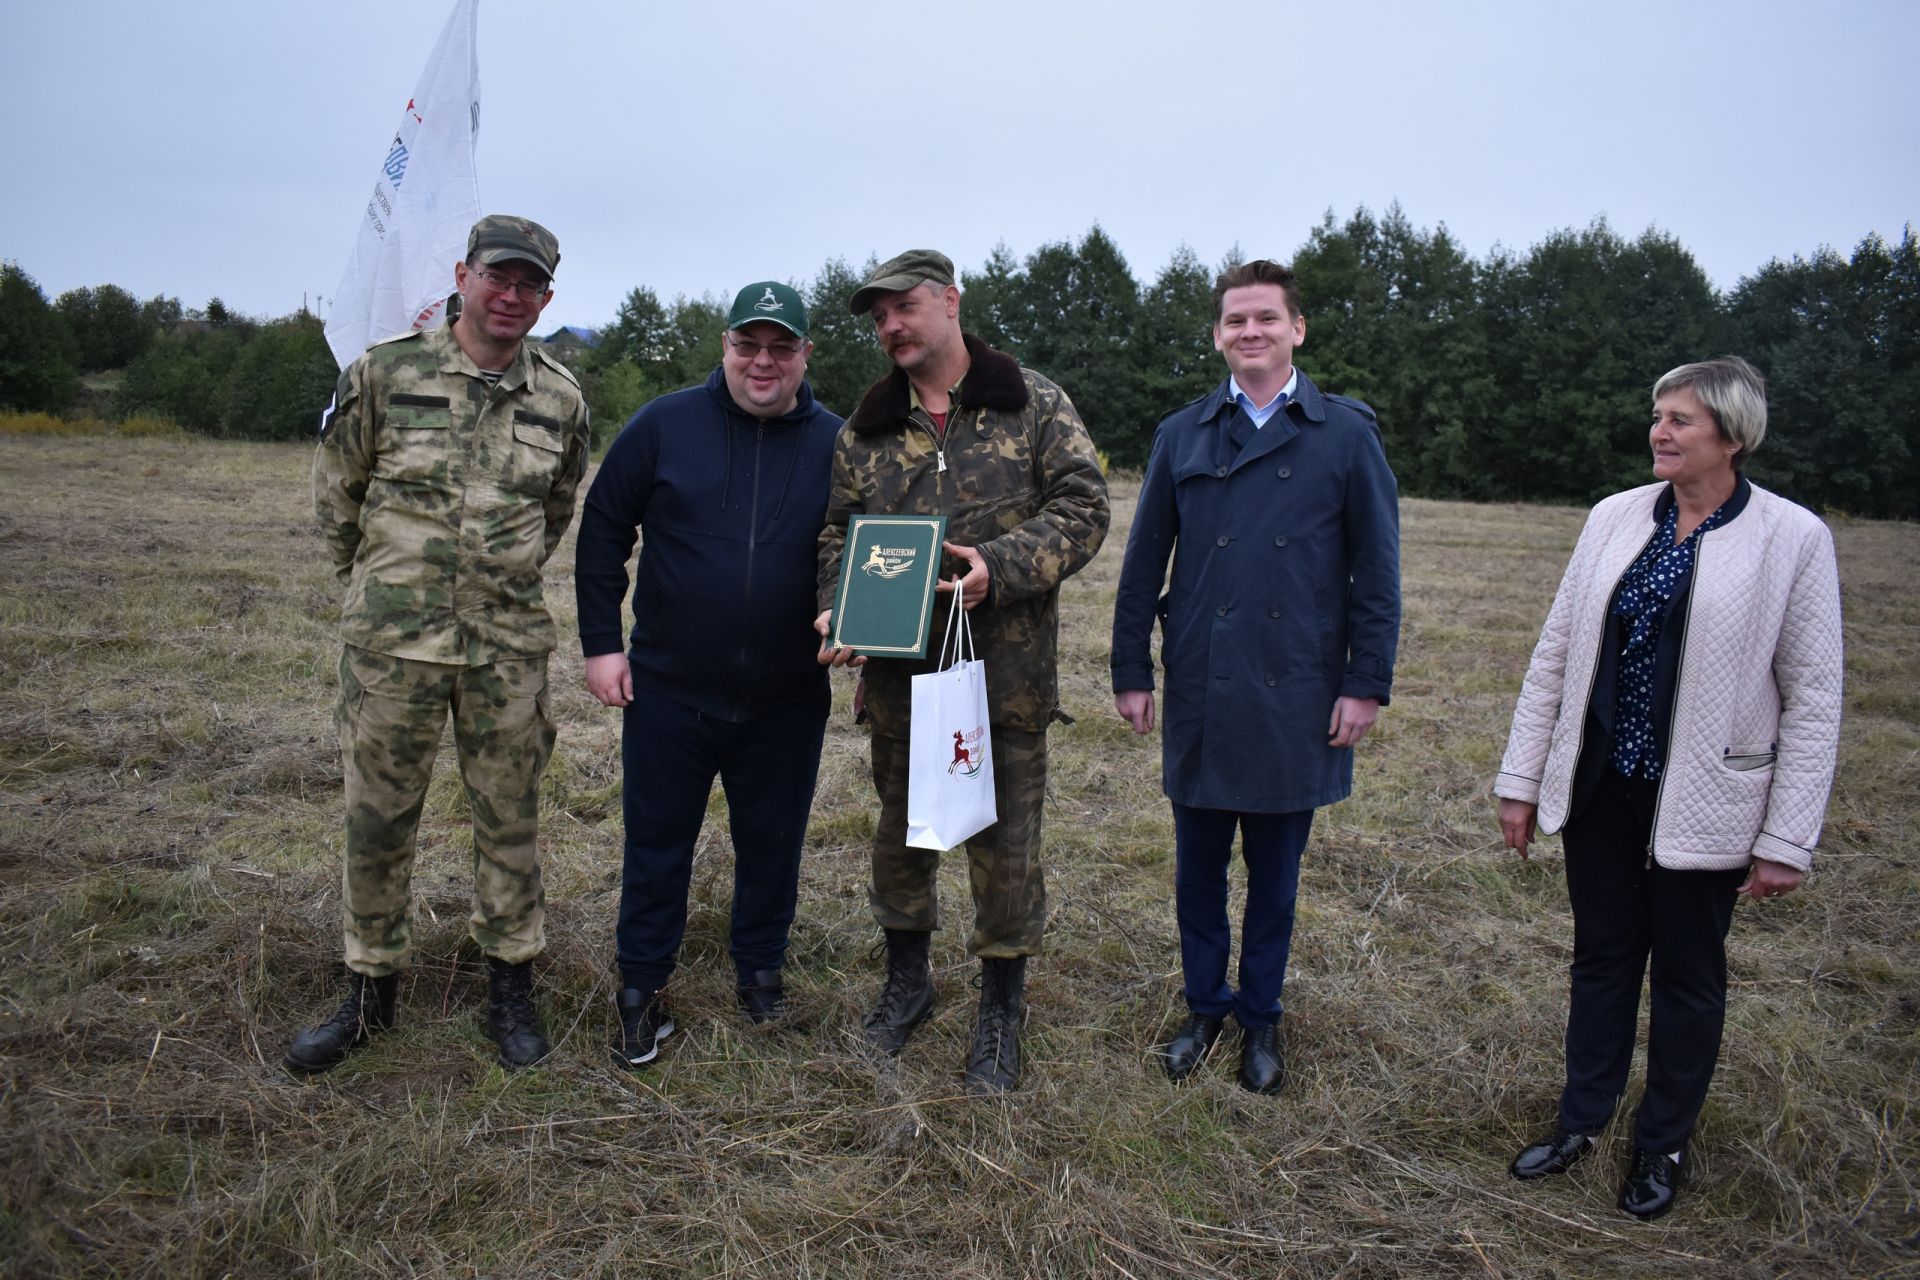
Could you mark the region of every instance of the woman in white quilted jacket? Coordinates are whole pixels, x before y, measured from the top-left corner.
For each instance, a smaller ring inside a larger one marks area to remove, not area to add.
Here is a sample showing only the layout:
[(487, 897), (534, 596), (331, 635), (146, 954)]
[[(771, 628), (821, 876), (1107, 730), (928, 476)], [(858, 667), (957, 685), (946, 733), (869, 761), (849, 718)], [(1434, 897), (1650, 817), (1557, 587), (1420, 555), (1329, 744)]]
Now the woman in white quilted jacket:
[(1837, 756), (1842, 676), (1839, 590), (1831, 534), (1812, 512), (1748, 482), (1740, 468), (1766, 434), (1765, 381), (1746, 360), (1728, 357), (1674, 368), (1654, 385), (1650, 442), (1656, 483), (1614, 495), (1595, 506), (1574, 550), (1529, 665), (1495, 786), (1504, 841), (1524, 858), (1535, 831), (1561, 831), (1575, 929), (1564, 1087), (1555, 1129), (1514, 1158), (1511, 1174), (1526, 1181), (1563, 1172), (1590, 1149), (1627, 1087), (1643, 976), (1651, 963), (1648, 1067), (1620, 1209), (1647, 1220), (1671, 1209), (1718, 1055), (1726, 1002), (1725, 940), (1738, 894), (1768, 900), (1800, 886), (1818, 840)]

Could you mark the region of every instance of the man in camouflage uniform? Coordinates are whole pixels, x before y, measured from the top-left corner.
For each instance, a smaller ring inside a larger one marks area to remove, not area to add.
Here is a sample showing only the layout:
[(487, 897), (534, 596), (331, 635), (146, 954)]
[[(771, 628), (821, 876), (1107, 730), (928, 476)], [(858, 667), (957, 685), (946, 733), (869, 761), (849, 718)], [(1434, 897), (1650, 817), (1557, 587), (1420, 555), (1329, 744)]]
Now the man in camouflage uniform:
[(536, 852), (537, 784), (555, 742), (546, 672), (556, 630), (543, 602), (542, 569), (571, 519), (591, 446), (587, 410), (575, 379), (559, 362), (524, 340), (553, 296), (549, 285), (560, 255), (553, 234), (526, 219), (494, 215), (475, 223), (454, 277), (463, 308), (450, 327), (379, 342), (342, 372), (314, 464), (315, 505), (346, 593), (337, 723), (344, 761), (346, 813), (344, 908), (348, 995), (331, 1019), (298, 1035), (286, 1052), (286, 1066), (301, 1072), (325, 1071), (393, 1020), (398, 973), (410, 960), (411, 870), (416, 830), (448, 711), (474, 824), (474, 905), (468, 928), (489, 964), (488, 1027), (508, 1068), (529, 1066), (549, 1050), (532, 1000), (531, 959), (543, 949), (543, 894)]
[[(1057, 717), (1058, 590), (1062, 581), (1088, 563), (1105, 538), (1110, 518), (1106, 484), (1087, 430), (1061, 388), (961, 330), (953, 264), (942, 254), (916, 249), (882, 264), (850, 299), (852, 314), (869, 314), (895, 370), (871, 388), (837, 439), (827, 524), (820, 537), (817, 632), (827, 637), (848, 519), (857, 514), (946, 514), (948, 569), (942, 592), (959, 588), (986, 671), (998, 822), (967, 841), (975, 919), (968, 950), (982, 959), (981, 999), (966, 1074), (969, 1091), (996, 1094), (1016, 1084), (1026, 959), (1040, 952), (1046, 907), (1040, 855), (1048, 724)], [(939, 921), (934, 889), (939, 854), (905, 845), (911, 676), (933, 669), (937, 662), (875, 659), (864, 664), (865, 707), (872, 721), (872, 771), (881, 806), (873, 851), (872, 907), (886, 937), (888, 976), (878, 1002), (865, 1021), (866, 1036), (877, 1048), (894, 1055), (934, 1006), (928, 942)], [(821, 662), (861, 662), (849, 651), (822, 647)]]

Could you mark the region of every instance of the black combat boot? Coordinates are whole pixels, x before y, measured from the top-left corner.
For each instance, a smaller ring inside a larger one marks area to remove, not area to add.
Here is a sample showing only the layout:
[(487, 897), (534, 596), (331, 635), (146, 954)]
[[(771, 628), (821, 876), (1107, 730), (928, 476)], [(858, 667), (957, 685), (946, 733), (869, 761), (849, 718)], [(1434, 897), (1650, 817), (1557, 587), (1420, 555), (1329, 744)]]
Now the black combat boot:
[(373, 1034), (394, 1027), (398, 974), (374, 977), (349, 970), (347, 994), (334, 1014), (326, 1021), (297, 1035), (283, 1055), (286, 1068), (304, 1074), (323, 1072), (339, 1064)]
[(972, 1094), (998, 1094), (1010, 1090), (1019, 1082), (1019, 1034), (1024, 1002), (1024, 979), (1027, 957), (983, 958), (980, 1003), (972, 1047), (965, 1071), (965, 1087)]
[(914, 1029), (931, 1015), (935, 1003), (929, 956), (930, 932), (886, 929), (884, 942), (887, 964), (887, 978), (876, 1005), (866, 1016), (863, 1027), (868, 1042), (888, 1055), (897, 1055)]
[(499, 1049), (499, 1059), (503, 1066), (513, 1070), (530, 1066), (547, 1056), (549, 1049), (533, 999), (532, 984), (532, 961), (510, 964), (489, 955), (488, 1030)]

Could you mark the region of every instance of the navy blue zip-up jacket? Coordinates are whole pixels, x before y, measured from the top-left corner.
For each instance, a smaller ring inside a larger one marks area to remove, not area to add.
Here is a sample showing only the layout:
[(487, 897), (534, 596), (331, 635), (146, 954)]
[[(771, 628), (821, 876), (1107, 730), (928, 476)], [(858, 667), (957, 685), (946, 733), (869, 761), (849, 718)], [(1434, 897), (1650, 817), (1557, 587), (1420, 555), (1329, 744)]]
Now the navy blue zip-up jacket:
[(620, 651), (620, 602), (627, 589), (626, 564), (639, 532), (642, 544), (632, 596), (631, 664), (636, 685), (727, 721), (747, 721), (796, 702), (818, 698), (823, 714), (829, 697), (826, 670), (815, 661), (820, 639), (813, 630), (817, 537), (824, 524), (833, 444), (843, 420), (820, 405), (804, 381), (791, 412), (764, 422), (739, 409), (717, 368), (703, 385), (657, 397), (638, 411), (611, 445), (583, 505), (577, 539), (575, 570), (579, 631), (587, 657)]

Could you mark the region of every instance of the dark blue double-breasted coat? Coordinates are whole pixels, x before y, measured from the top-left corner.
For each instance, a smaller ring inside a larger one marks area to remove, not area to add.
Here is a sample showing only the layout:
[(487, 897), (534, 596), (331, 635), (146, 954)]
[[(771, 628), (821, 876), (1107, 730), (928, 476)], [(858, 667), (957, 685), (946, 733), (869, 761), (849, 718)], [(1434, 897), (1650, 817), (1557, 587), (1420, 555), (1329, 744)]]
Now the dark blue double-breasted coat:
[(1161, 713), (1164, 791), (1178, 805), (1257, 813), (1296, 812), (1339, 801), (1352, 790), (1352, 750), (1328, 747), (1328, 725), (1337, 696), (1389, 699), (1400, 617), (1397, 490), (1371, 409), (1359, 401), (1321, 393), (1302, 372), (1291, 400), (1239, 449), (1231, 442), (1230, 425), (1243, 415), (1226, 383), (1167, 417), (1157, 430), (1126, 552), (1115, 609), (1111, 661), (1114, 691), (1155, 689), (1150, 639), (1156, 614), (1163, 628)]

